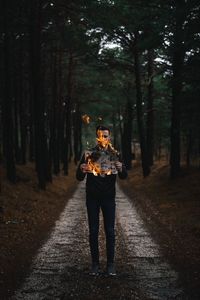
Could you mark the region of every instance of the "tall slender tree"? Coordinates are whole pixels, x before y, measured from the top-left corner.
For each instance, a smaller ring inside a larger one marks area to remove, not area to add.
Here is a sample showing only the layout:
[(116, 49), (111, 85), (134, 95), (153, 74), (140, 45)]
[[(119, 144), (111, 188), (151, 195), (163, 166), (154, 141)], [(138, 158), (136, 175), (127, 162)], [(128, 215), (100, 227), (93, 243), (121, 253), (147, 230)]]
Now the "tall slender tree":
[(30, 57), (31, 81), (31, 93), (33, 108), (34, 129), (35, 145), (35, 152), (36, 170), (38, 175), (39, 185), (41, 189), (46, 189), (47, 155), (47, 148), (45, 132), (44, 123), (45, 114), (44, 99), (42, 96), (42, 89), (41, 66), (41, 17), (42, 4), (41, 0), (33, 1), (30, 2)]
[(171, 156), (170, 154), (171, 176), (173, 178), (179, 174), (180, 170), (180, 123), (181, 117), (180, 106), (182, 86), (182, 76), (184, 60), (185, 52), (185, 48), (183, 42), (184, 42), (183, 35), (184, 35), (183, 28), (185, 20), (185, 0), (177, 0), (174, 7), (175, 12), (175, 16), (174, 41), (173, 45), (172, 68), (173, 72), (172, 83), (172, 108), (171, 131)]
[(147, 113), (146, 124), (146, 128), (147, 134), (146, 132), (147, 149), (147, 153), (149, 165), (150, 166), (154, 165), (153, 164), (154, 144), (154, 100), (153, 89), (154, 91), (153, 82), (153, 57), (154, 57), (153, 53), (154, 53), (153, 49), (149, 49), (148, 52), (148, 81), (147, 106)]
[(11, 11), (12, 7), (10, 7), (10, 3), (5, 0), (3, 3), (3, 7), (4, 17), (3, 21), (4, 31), (4, 71), (4, 82), (3, 97), (2, 110), (3, 132), (3, 148), (6, 161), (7, 178), (14, 183), (16, 180), (16, 172), (14, 156), (14, 145), (13, 136), (14, 132), (13, 119), (13, 108), (11, 88), (11, 60), (12, 38), (12, 34), (11, 30), (9, 26), (11, 23)]

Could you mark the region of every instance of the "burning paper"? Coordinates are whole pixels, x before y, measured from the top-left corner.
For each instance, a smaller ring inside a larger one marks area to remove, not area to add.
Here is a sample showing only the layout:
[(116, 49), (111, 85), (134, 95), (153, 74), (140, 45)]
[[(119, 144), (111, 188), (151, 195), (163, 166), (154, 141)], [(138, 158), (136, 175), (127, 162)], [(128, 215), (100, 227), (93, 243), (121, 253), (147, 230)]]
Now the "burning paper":
[(94, 150), (96, 151), (91, 151), (87, 150), (89, 151), (85, 151), (85, 160), (88, 165), (90, 170), (89, 172), (94, 174), (95, 176), (99, 175), (104, 176), (106, 175), (117, 174), (118, 172), (115, 166), (115, 163), (117, 159), (113, 154), (106, 151), (100, 151)]

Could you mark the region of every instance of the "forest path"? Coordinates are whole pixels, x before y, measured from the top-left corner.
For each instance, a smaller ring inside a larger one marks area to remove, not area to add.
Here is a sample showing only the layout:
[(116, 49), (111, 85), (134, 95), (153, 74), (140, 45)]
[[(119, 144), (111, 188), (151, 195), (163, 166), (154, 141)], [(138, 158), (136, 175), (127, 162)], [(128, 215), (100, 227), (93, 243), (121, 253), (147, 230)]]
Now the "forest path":
[[(189, 299), (184, 293), (179, 281), (178, 273), (176, 273), (161, 254), (159, 247), (153, 240), (136, 210), (134, 206), (125, 194), (117, 186), (117, 193), (116, 197), (117, 207), (116, 232), (116, 259), (117, 277), (107, 277), (103, 274), (97, 277), (92, 277), (88, 275), (90, 263), (90, 256), (88, 242), (88, 233), (85, 200), (84, 181), (78, 187), (72, 198), (68, 202), (55, 227), (48, 239), (41, 248), (33, 261), (30, 274), (25, 280), (22, 286), (17, 290), (12, 299), (42, 300), (43, 299), (77, 299), (81, 300), (92, 299), (158, 299), (162, 300), (169, 299)], [(105, 247), (105, 241), (101, 216), (100, 241), (100, 254), (102, 271), (106, 264)]]

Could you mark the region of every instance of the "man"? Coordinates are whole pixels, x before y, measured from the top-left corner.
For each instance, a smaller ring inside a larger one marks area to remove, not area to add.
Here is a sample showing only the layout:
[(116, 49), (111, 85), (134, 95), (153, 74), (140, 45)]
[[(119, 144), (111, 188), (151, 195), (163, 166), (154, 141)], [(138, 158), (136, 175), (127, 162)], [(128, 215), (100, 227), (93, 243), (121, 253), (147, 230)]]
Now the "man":
[(99, 252), (98, 245), (99, 223), (99, 214), (101, 209), (103, 214), (104, 226), (106, 237), (107, 265), (107, 275), (116, 275), (114, 263), (115, 237), (115, 187), (116, 177), (118, 173), (119, 178), (123, 179), (127, 177), (127, 171), (119, 156), (118, 152), (113, 148), (110, 142), (110, 129), (104, 126), (98, 126), (96, 129), (97, 145), (88, 152), (85, 153), (82, 158), (77, 169), (76, 178), (80, 181), (84, 179), (87, 173), (86, 186), (86, 203), (88, 216), (89, 232), (89, 239), (92, 262), (91, 275), (99, 275)]

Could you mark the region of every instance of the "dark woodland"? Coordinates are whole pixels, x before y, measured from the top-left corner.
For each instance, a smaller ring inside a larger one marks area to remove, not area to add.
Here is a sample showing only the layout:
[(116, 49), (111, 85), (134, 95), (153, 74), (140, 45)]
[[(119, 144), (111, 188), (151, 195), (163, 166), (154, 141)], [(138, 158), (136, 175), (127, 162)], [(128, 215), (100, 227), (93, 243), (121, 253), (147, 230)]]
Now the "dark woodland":
[[(0, 195), (5, 199), (0, 202), (0, 217), (6, 218), (6, 205), (10, 205), (17, 210), (24, 209), (35, 203), (37, 196), (41, 197), (41, 212), (37, 210), (38, 218), (38, 227), (44, 225), (41, 236), (42, 241), (64, 207), (64, 200), (59, 200), (57, 208), (52, 197), (62, 199), (60, 188), (66, 184), (66, 194), (68, 198), (76, 188), (74, 171), (84, 151), (95, 144), (95, 129), (99, 124), (110, 127), (113, 147), (120, 151), (129, 174), (129, 180), (121, 185), (132, 198), (131, 190), (144, 193), (153, 198), (152, 203), (145, 200), (148, 205), (159, 209), (157, 216), (173, 232), (175, 245), (180, 234), (184, 241), (182, 246), (185, 251), (184, 258), (179, 252), (179, 245), (174, 246), (177, 265), (182, 266), (186, 261), (185, 274), (190, 278), (189, 295), (192, 295), (193, 287), (197, 288), (200, 277), (199, 271), (200, 263), (197, 253), (200, 245), (199, 200), (200, 149), (200, 3), (196, 0), (147, 0), (140, 1), (126, 0), (63, 0), (47, 1), (43, 0), (15, 1), (0, 0), (0, 7)], [(25, 181), (33, 187), (30, 203), (23, 202), (28, 192), (21, 187), (14, 203), (9, 200)], [(33, 243), (34, 249), (28, 253), (32, 257), (39, 245)], [(171, 217), (160, 217), (164, 211), (170, 211)], [(176, 226), (179, 221), (187, 227), (178, 230)], [(176, 212), (169, 209), (178, 202)], [(29, 216), (33, 225), (37, 217)], [(161, 182), (166, 185), (163, 189), (158, 186)], [(200, 299), (190, 296), (182, 299)], [(0, 222), (5, 225), (10, 219)], [(17, 283), (8, 283), (15, 288)], [(24, 239), (27, 233), (22, 231)], [(151, 211), (145, 206), (146, 212)], [(9, 276), (8, 282), (12, 281)]]
[[(102, 122), (110, 125), (113, 130), (115, 145), (121, 149), (127, 168), (131, 169), (131, 162), (134, 155), (133, 143), (139, 143), (141, 150), (141, 159), (144, 176), (149, 176), (154, 159), (159, 159), (164, 152), (169, 160), (171, 179), (180, 175), (182, 161), (189, 167), (193, 165), (199, 166), (200, 140), (199, 62), (199, 1), (165, 1), (164, 5), (159, 1), (137, 1), (133, 3), (126, 1), (80, 1), (68, 2), (64, 1), (48, 2), (37, 0), (17, 3), (1, 1), (1, 34), (0, 47), (1, 57), (0, 66), (1, 86), (0, 93), (1, 115), (1, 164), (6, 167), (8, 180), (16, 182), (16, 164), (24, 164), (28, 161), (34, 161), (40, 188), (44, 189), (47, 182), (52, 181), (52, 173), (57, 174), (61, 171), (68, 175), (68, 163), (73, 159), (75, 163), (79, 160), (82, 150), (81, 136), (87, 126), (81, 117), (87, 114), (90, 118), (89, 129)], [(91, 134), (90, 129), (87, 134)]]

